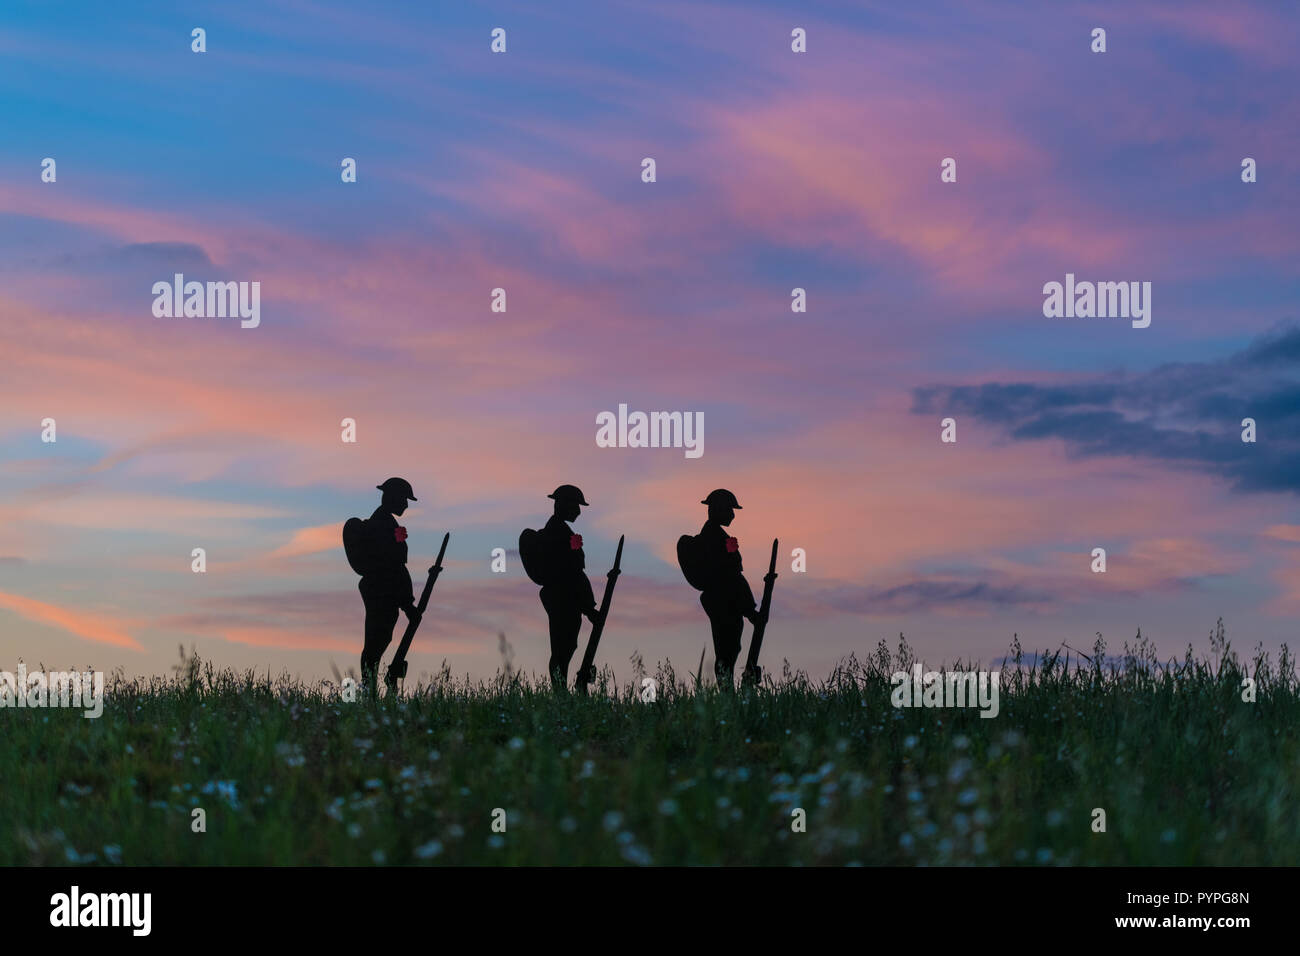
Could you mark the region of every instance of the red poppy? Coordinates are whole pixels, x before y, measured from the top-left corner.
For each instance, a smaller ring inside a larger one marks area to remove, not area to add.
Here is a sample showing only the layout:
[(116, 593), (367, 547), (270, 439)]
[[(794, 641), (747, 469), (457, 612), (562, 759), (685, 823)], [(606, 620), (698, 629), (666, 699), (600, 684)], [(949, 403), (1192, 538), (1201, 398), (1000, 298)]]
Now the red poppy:
[(404, 543), (407, 539), (407, 530), (402, 526), (397, 526), (395, 529), (395, 540), (400, 543)]
[(738, 538), (728, 536), (726, 540), (726, 550), (730, 553), (736, 553), (738, 550)]
[(581, 534), (573, 534), (570, 538), (570, 546), (572, 551), (580, 550), (583, 545), (583, 540)]

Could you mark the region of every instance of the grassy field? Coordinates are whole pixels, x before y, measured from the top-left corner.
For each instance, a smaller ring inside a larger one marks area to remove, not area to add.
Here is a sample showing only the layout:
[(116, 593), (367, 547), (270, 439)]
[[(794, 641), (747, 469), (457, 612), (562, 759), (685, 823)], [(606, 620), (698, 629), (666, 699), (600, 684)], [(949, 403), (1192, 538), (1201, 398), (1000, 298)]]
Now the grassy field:
[[(892, 655), (884, 641), (868, 661), (848, 660), (823, 682), (787, 672), (758, 691), (727, 695), (659, 666), (657, 700), (643, 703), (640, 688), (601, 686), (587, 699), (554, 694), (506, 668), (491, 682), (472, 684), (446, 673), (396, 699), (342, 701), (337, 686), (219, 672), (190, 656), (170, 678), (111, 680), (103, 717), (85, 720), (78, 710), (1, 709), (0, 864), (200, 864), (1287, 864), (1300, 860), (1298, 701), (1294, 665), (1285, 647), (1276, 663), (1260, 652), (1246, 665), (1229, 648), (1219, 627), (1207, 656), (1160, 662), (1145, 638), (1108, 658), (1100, 641), (1088, 654), (1022, 655), (1017, 642), (1004, 665), (999, 716), (988, 720), (972, 709), (894, 709), (889, 675), (913, 663), (904, 640)], [(1106, 833), (1092, 832), (1093, 808), (1106, 811)], [(206, 811), (206, 832), (191, 831), (194, 807)], [(1257, 680), (1254, 703), (1242, 702), (1242, 680)], [(806, 832), (791, 831), (794, 808), (806, 811)], [(496, 808), (505, 810), (505, 833), (491, 829)]]

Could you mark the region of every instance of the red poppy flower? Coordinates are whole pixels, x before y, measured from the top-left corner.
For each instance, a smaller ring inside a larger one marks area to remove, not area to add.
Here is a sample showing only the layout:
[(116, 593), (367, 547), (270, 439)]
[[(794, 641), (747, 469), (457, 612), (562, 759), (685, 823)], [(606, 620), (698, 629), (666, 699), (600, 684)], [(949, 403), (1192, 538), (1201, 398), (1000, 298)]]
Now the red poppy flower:
[(730, 553), (736, 553), (738, 550), (738, 538), (728, 536), (726, 540), (726, 550)]
[(570, 538), (570, 546), (572, 551), (580, 550), (583, 545), (583, 540), (581, 534), (573, 534)]
[(395, 540), (400, 543), (404, 543), (407, 539), (407, 530), (401, 526), (397, 526), (394, 531), (395, 535)]

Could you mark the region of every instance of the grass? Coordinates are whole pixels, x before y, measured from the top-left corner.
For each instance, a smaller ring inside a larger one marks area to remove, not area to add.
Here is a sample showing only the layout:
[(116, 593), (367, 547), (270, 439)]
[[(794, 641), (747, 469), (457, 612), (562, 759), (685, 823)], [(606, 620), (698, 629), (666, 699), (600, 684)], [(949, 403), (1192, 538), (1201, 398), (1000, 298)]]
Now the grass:
[[(1276, 664), (1260, 651), (1245, 665), (1229, 647), (1220, 621), (1207, 656), (1160, 661), (1145, 637), (1109, 658), (1100, 637), (1090, 656), (1072, 650), (1024, 656), (1017, 640), (1003, 666), (999, 716), (986, 720), (977, 709), (894, 709), (889, 675), (909, 669), (914, 657), (903, 639), (892, 656), (884, 641), (866, 662), (851, 657), (820, 683), (789, 671), (756, 691), (728, 695), (660, 664), (655, 702), (641, 701), (641, 683), (615, 688), (606, 674), (589, 699), (556, 694), (505, 666), (491, 681), (472, 683), (444, 672), (399, 698), (344, 702), (336, 685), (221, 671), (185, 654), (174, 676), (129, 680), (113, 674), (102, 718), (84, 719), (79, 710), (0, 709), (0, 863), (7, 864), (867, 864), (1293, 864), (1300, 855), (1300, 818), (1293, 811), (1300, 779), (1297, 679), (1287, 647)], [(1093, 832), (1093, 808), (1105, 809), (1106, 832)], [(792, 832), (793, 809), (806, 813), (806, 832)], [(191, 829), (196, 806), (206, 813), (206, 833)], [(1246, 676), (1256, 681), (1254, 702), (1241, 700)], [(491, 828), (495, 809), (505, 810), (505, 833)]]

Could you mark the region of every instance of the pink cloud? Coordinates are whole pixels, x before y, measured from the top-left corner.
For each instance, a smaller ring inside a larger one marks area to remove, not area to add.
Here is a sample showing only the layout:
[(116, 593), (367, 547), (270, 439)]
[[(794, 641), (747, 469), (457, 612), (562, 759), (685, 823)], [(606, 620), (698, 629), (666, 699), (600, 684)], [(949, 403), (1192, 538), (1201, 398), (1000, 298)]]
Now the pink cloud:
[(329, 551), (335, 551), (341, 548), (342, 536), (342, 522), (299, 529), (295, 531), (290, 541), (274, 550), (265, 557), (268, 561), (284, 558), (289, 558)]
[(68, 609), (19, 595), (0, 592), (0, 606), (36, 623), (53, 626), (90, 641), (133, 650), (143, 650), (142, 646), (116, 623), (106, 623), (103, 614), (97, 613), (93, 614)]

